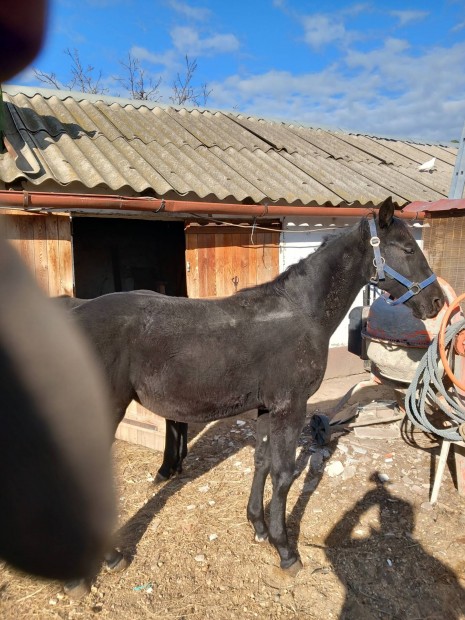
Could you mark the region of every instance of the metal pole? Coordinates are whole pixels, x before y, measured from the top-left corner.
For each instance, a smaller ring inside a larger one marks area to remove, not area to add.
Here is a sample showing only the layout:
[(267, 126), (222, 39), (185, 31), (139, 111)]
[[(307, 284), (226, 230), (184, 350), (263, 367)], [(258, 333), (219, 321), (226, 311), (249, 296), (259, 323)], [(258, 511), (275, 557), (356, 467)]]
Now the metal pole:
[(449, 192), (448, 198), (453, 199), (461, 199), (463, 196), (465, 184), (465, 126), (464, 124), (461, 137), (453, 174)]

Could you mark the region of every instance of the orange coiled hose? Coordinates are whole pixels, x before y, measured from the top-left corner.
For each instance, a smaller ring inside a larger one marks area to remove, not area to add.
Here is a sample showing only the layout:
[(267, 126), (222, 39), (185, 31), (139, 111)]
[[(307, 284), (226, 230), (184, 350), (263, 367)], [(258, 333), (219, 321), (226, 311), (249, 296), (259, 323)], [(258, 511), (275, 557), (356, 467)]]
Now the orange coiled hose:
[(447, 357), (445, 342), (445, 335), (448, 323), (452, 314), (460, 303), (465, 299), (465, 292), (453, 300), (443, 317), (440, 328), (438, 338), (438, 347), (441, 360), (445, 371), (450, 380), (461, 390), (465, 392), (465, 383), (458, 380), (450, 367)]

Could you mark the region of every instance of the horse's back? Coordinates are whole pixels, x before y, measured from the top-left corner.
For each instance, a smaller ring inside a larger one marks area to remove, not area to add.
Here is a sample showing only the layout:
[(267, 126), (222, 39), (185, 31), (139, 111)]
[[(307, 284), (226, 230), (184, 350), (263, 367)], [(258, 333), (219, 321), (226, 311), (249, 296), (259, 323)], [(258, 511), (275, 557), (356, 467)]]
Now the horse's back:
[(88, 302), (73, 311), (95, 344), (104, 363), (114, 390), (128, 391), (130, 385), (142, 404), (166, 417), (182, 421), (191, 421), (225, 417), (263, 404), (261, 398), (270, 400), (280, 385), (290, 390), (308, 382), (308, 360), (312, 359), (313, 373), (323, 372), (325, 363), (322, 356), (321, 364), (315, 364), (315, 351), (310, 351), (309, 346), (316, 348), (316, 336), (312, 343), (303, 337), (302, 317), (294, 314), (285, 301), (274, 298), (272, 303), (244, 294), (218, 300), (208, 300), (171, 297), (156, 293), (131, 292), (109, 294)]

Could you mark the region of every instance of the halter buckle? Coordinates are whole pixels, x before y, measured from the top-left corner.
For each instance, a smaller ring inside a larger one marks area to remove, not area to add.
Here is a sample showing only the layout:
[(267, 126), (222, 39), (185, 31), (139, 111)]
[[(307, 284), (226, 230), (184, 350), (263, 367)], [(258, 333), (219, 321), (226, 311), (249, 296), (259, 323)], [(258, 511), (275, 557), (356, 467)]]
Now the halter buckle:
[(370, 245), (373, 247), (379, 247), (380, 245), (380, 238), (377, 236), (372, 236), (370, 240)]
[(414, 296), (420, 293), (422, 289), (422, 288), (419, 283), (412, 283), (408, 288)]

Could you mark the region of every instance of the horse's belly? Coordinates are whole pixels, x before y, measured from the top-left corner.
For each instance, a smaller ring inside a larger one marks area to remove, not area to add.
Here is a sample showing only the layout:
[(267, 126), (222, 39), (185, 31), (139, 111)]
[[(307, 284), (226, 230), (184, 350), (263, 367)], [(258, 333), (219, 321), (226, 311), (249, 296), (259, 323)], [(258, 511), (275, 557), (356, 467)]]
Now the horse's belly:
[(237, 415), (254, 408), (258, 407), (257, 396), (250, 392), (225, 395), (214, 389), (207, 392), (195, 393), (186, 388), (175, 394), (148, 394), (142, 392), (139, 396), (141, 403), (152, 411), (163, 417), (183, 422), (205, 422)]

